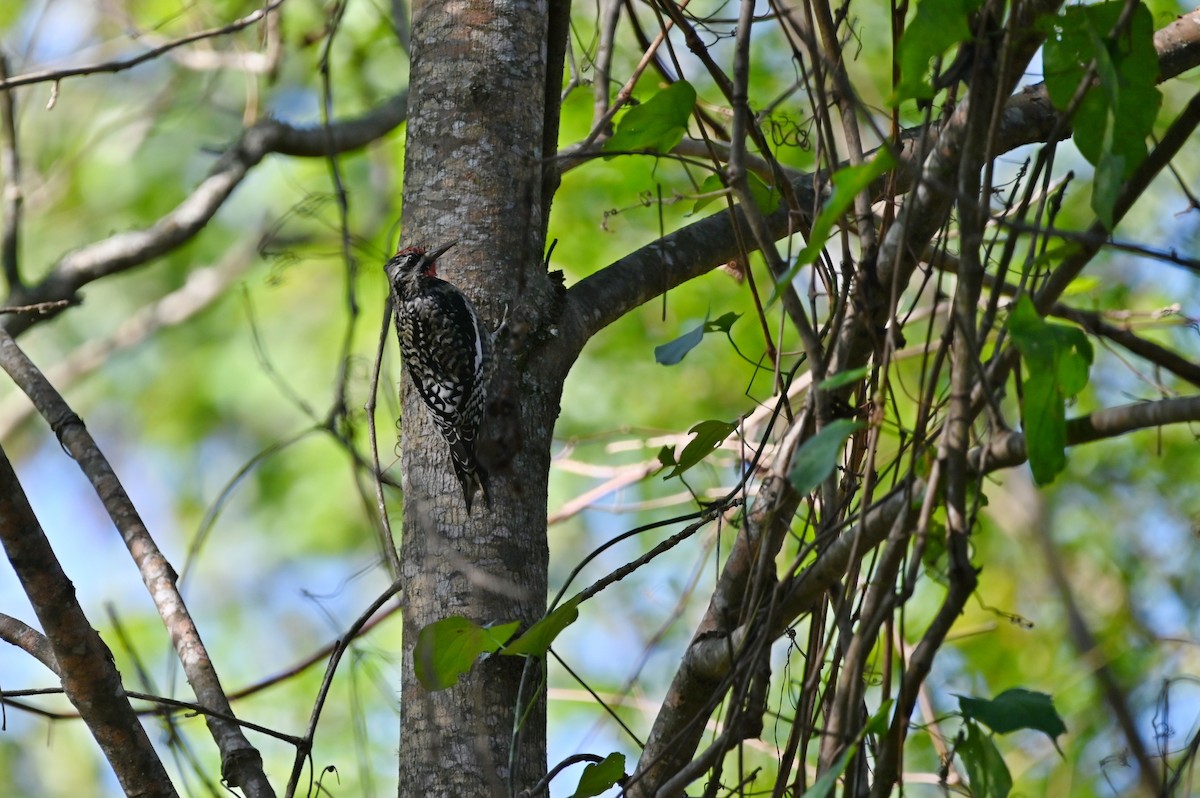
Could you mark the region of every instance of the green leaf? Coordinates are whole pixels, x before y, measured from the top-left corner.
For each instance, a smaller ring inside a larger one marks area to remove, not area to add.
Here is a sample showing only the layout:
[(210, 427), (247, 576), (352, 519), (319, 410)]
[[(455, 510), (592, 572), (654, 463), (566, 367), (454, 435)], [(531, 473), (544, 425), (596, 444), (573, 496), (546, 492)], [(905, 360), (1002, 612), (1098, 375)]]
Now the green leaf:
[(615, 752), (610, 754), (600, 763), (592, 763), (586, 766), (582, 774), (576, 790), (570, 798), (591, 798), (599, 795), (617, 784), (624, 778), (625, 758), (623, 754)]
[(717, 319), (711, 321), (706, 317), (701, 324), (668, 343), (655, 347), (654, 351), (656, 362), (663, 365), (676, 365), (694, 348), (702, 341), (704, 335), (708, 333), (721, 332), (728, 334), (733, 324), (743, 314), (728, 312)]
[(623, 114), (614, 134), (604, 145), (605, 150), (611, 152), (668, 152), (679, 143), (686, 131), (697, 97), (695, 90), (687, 81), (678, 81), (657, 93), (645, 102), (630, 108)]
[(537, 622), (511, 644), (503, 648), (501, 653), (507, 655), (524, 655), (542, 657), (559, 634), (579, 617), (578, 606), (581, 598), (578, 595), (570, 599)]
[(731, 434), (737, 429), (737, 422), (727, 422), (716, 420), (707, 420), (698, 423), (688, 431), (696, 437), (689, 441), (680, 454), (674, 469), (664, 477), (664, 480), (680, 475), (700, 462), (710, 454)]
[(415, 672), (421, 684), (428, 690), (435, 691), (453, 686), (462, 674), (467, 673), (480, 654), (496, 652), (515, 632), (519, 625), (517, 621), (493, 627), (483, 627), (463, 617), (452, 616), (427, 625), (419, 631), (413, 654)]
[(694, 328), (675, 339), (667, 343), (655, 347), (654, 352), (655, 359), (657, 363), (668, 366), (677, 364), (694, 348), (702, 341), (707, 323), (707, 319)]
[(864, 734), (882, 735), (886, 733), (889, 725), (888, 722), (896, 699), (889, 698), (883, 701), (878, 709), (870, 718), (864, 729)]
[(864, 426), (861, 422), (848, 419), (839, 419), (829, 423), (819, 432), (801, 446), (794, 455), (793, 462), (789, 477), (795, 489), (802, 494), (807, 494), (821, 484), (833, 471), (845, 442), (853, 433)]
[(1091, 203), (1091, 207), (1108, 229), (1112, 229), (1114, 225), (1113, 211), (1126, 175), (1125, 159), (1106, 149), (1101, 152), (1094, 172)]
[(1070, 283), (1063, 292), (1063, 297), (1076, 297), (1099, 291), (1104, 285), (1104, 280), (1099, 276), (1092, 274), (1079, 276)]
[(674, 450), (669, 446), (664, 445), (659, 451), (657, 456), (663, 468), (673, 466), (677, 464), (674, 454)]
[[(747, 180), (751, 195), (759, 211), (764, 214), (772, 213), (779, 204), (780, 195), (773, 187), (765, 182), (756, 174), (752, 172), (747, 172)], [(716, 194), (725, 188), (725, 184), (720, 175), (712, 173), (703, 182), (700, 187), (700, 193), (713, 196), (703, 196), (694, 203), (692, 213), (699, 211), (717, 198)]]
[(869, 371), (869, 367), (863, 366), (836, 374), (822, 381), (818, 385), (818, 389), (827, 391), (836, 389), (862, 379)]
[(1022, 729), (1030, 729), (1043, 732), (1053, 740), (1067, 731), (1066, 726), (1055, 709), (1050, 695), (1021, 688), (1012, 688), (1004, 691), (991, 700), (958, 695), (960, 708), (964, 718), (981, 722), (997, 733), (1003, 734)]
[(850, 760), (857, 751), (857, 744), (851, 744), (844, 750), (835, 763), (818, 778), (806, 792), (800, 798), (826, 798), (831, 794), (837, 779), (841, 776)]
[(1052, 264), (1056, 264), (1080, 251), (1081, 247), (1078, 242), (1066, 242), (1060, 245), (1050, 247), (1033, 259), (1028, 268), (1029, 273), (1034, 272)]
[(929, 527), (925, 545), (922, 554), (922, 562), (925, 568), (926, 575), (938, 584), (949, 586), (949, 580), (946, 562), (947, 548), (945, 526), (939, 518), (932, 518), (929, 523)]
[(758, 210), (765, 215), (774, 211), (779, 205), (781, 197), (779, 193), (775, 188), (764, 181), (754, 172), (747, 172), (747, 182), (752, 197)]
[(776, 290), (768, 303), (774, 302), (778, 294), (778, 286), (790, 283), (803, 267), (816, 261), (829, 238), (834, 227), (853, 204), (856, 195), (870, 186), (872, 182), (893, 167), (896, 162), (890, 151), (881, 148), (872, 160), (856, 166), (845, 167), (835, 172), (832, 177), (833, 189), (813, 223), (806, 245), (797, 257), (796, 261), (776, 283)]
[(721, 175), (714, 172), (709, 174), (702, 183), (699, 189), (699, 193), (713, 196), (703, 196), (696, 200), (692, 209), (692, 213), (696, 213), (717, 199), (717, 193), (724, 191), (726, 187)]
[(1039, 484), (1049, 484), (1066, 465), (1066, 434), (1065, 401), (1085, 388), (1094, 351), (1085, 334), (1077, 328), (1046, 322), (1037, 313), (1029, 297), (1022, 295), (1009, 311), (1008, 328), (1026, 366), (1026, 372), (1021, 407), (1027, 452), (1035, 480)]
[(717, 318), (707, 323), (705, 328), (705, 332), (722, 332), (728, 334), (733, 324), (740, 318), (742, 314), (734, 312), (728, 312)]
[(901, 40), (899, 58), (901, 79), (891, 103), (895, 105), (906, 99), (929, 99), (935, 95), (929, 79), (930, 62), (935, 58), (943, 55), (949, 48), (970, 38), (969, 17), (981, 4), (981, 0), (919, 0), (914, 18), (905, 29)]
[(1012, 788), (1012, 780), (1011, 775), (993, 739), (982, 731), (977, 724), (968, 721), (966, 740), (956, 749), (966, 768), (970, 783), (971, 795), (977, 798), (1007, 798)]
[[(1036, 483), (1040, 485), (1050, 484), (1066, 466), (1066, 429), (1064, 401), (1051, 372), (1031, 376), (1026, 381), (1022, 398), (1022, 416), (1029, 462)], [(1030, 363), (1031, 370), (1036, 367)]]
[(1152, 14), (1143, 3), (1135, 7), (1124, 32), (1115, 38), (1109, 36), (1123, 11), (1123, 1), (1069, 7), (1063, 14), (1042, 24), (1050, 28), (1043, 59), (1048, 94), (1056, 107), (1064, 111), (1085, 76), (1088, 64), (1095, 60), (1098, 84), (1088, 88), (1073, 120), (1075, 146), (1096, 169), (1093, 186), (1092, 209), (1111, 230), (1115, 201), (1119, 189), (1147, 155), (1146, 138), (1151, 132), (1163, 98), (1157, 86), (1158, 63), (1153, 41), (1154, 25)]

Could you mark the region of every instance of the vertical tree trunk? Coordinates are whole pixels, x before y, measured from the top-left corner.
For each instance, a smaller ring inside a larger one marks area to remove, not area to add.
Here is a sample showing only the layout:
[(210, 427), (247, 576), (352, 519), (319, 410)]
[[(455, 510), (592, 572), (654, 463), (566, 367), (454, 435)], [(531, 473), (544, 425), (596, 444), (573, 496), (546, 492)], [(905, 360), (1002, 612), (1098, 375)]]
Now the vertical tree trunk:
[[(519, 367), (502, 345), (498, 376), (516, 387), (520, 442), (514, 436), (506, 446), (516, 454), (509, 466), (492, 473), (490, 510), (477, 495), (473, 514), (468, 516), (450, 465), (447, 448), (405, 377), (403, 392), (404, 507), (401, 550), (405, 628), (399, 795), (405, 796), (503, 795), (511, 779), (517, 791), (532, 786), (545, 772), (545, 716), (543, 696), (534, 688), (535, 709), (525, 719), (514, 775), (510, 769), (510, 750), (522, 661), (498, 656), (479, 664), (452, 689), (430, 693), (416, 681), (411, 653), (421, 627), (451, 615), (462, 615), (480, 623), (515, 620), (531, 623), (544, 613), (547, 580), (546, 505), (550, 439), (562, 383)], [(545, 103), (547, 6), (545, 0), (469, 1), (460, 3), (414, 3), (402, 238), (405, 244), (432, 246), (458, 241), (439, 262), (439, 274), (463, 288), (492, 328), (506, 312), (534, 334), (543, 322), (530, 307), (530, 295), (545, 296), (549, 286), (541, 263), (545, 237), (541, 197)]]

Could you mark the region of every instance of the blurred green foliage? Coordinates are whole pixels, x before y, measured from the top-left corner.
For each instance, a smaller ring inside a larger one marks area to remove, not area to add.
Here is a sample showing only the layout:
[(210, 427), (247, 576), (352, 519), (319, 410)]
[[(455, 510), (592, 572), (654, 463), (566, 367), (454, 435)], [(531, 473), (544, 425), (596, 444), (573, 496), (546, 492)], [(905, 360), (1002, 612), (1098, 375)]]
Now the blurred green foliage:
[[(349, 459), (323, 426), (334, 404), (344, 337), (349, 336), (348, 426), (338, 429), (365, 451), (365, 402), (384, 300), (380, 260), (395, 243), (403, 159), (403, 128), (368, 150), (338, 159), (355, 236), (354, 269), (342, 257), (328, 163), (271, 156), (192, 242), (140, 269), (88, 285), (81, 305), (27, 333), (20, 341), (43, 368), (101, 340), (196, 271), (231, 259), (244, 271), (216, 302), (174, 326), (105, 357), (101, 366), (63, 383), (67, 399), (94, 431), (177, 568), (189, 564), (185, 592), (224, 680), (231, 691), (287, 669), (334, 639), (389, 581), (378, 562), (371, 497), (362, 498)], [(1090, 677), (1098, 661), (1112, 666), (1128, 690), (1149, 740), (1154, 722), (1176, 734), (1163, 744), (1176, 749), (1196, 718), (1195, 690), (1176, 681), (1197, 672), (1199, 464), (1192, 430), (1165, 429), (1071, 450), (1054, 487), (1034, 495), (1023, 470), (988, 482), (985, 516), (972, 542), (975, 562), (983, 563), (978, 597), (957, 625), (931, 680), (930, 704), (937, 715), (953, 710), (952, 693), (993, 695), (1013, 685), (1051, 693), (1071, 732), (1061, 740), (1064, 757), (1042, 738), (996, 742), (1021, 793), (1109, 795), (1106, 780), (1127, 785), (1120, 739)], [(282, 57), (273, 76), (192, 70), (166, 57), (117, 75), (95, 75), (61, 82), (53, 108), (45, 83), (18, 90), (20, 147), (25, 195), (20, 262), (27, 281), (42, 276), (63, 254), (123, 230), (147, 226), (189, 194), (246, 122), (271, 114), (296, 124), (320, 121), (319, 70), (330, 7), (290, 0), (282, 21)], [(588, 345), (566, 383), (555, 456), (597, 465), (602, 470), (655, 459), (659, 446), (640, 444), (656, 435), (681, 435), (704, 419), (736, 419), (769, 399), (774, 388), (771, 362), (750, 365), (722, 335), (705, 336), (680, 364), (665, 369), (653, 350), (710, 317), (745, 315), (729, 330), (738, 350), (751, 360), (766, 358), (768, 345), (747, 286), (719, 269), (623, 317)], [(619, 693), (639, 670), (638, 698), (618, 712), (640, 736), (701, 610), (732, 532), (704, 533), (583, 607), (554, 650), (600, 693)], [(111, 645), (130, 687), (188, 697), (133, 567), (48, 429), (33, 417), (5, 442), (95, 624), (113, 639), (103, 608), (107, 601), (127, 631), (132, 650)], [(566, 173), (551, 210), (552, 267), (565, 270), (568, 285), (699, 216), (694, 201), (711, 173), (647, 154), (591, 160)], [(248, 0), (214, 0), (184, 7), (162, 0), (130, 4), (111, 18), (81, 1), (0, 3), (0, 40), (15, 73), (113, 59), (139, 51), (129, 30), (168, 37), (227, 23), (262, 5)], [(400, 622), (391, 619), (358, 644), (334, 682), (312, 766), (336, 765), (325, 784), (337, 796), (393, 793)], [(109, 773), (81, 727), (8, 711), (9, 731), (0, 733), (0, 792), (53, 798), (93, 794)], [(405, 84), (408, 63), (380, 4), (349, 3), (329, 51), (334, 114), (341, 119), (376, 105)], [(590, 550), (620, 531), (682, 513), (691, 506), (678, 481), (642, 480), (551, 528), (552, 587)], [(1198, 317), (1196, 279), (1158, 263), (1114, 254), (1095, 265), (1099, 281), (1073, 300), (1083, 307), (1144, 312), (1180, 303), (1183, 316)], [(763, 118), (781, 161), (798, 169), (814, 167), (806, 104), (787, 94), (796, 78), (789, 52), (771, 37), (757, 42), (751, 95), (761, 107), (787, 96)], [(591, 703), (577, 703), (580, 685), (551, 664), (552, 754), (637, 748)], [(1168, 177), (1155, 186), (1117, 233), (1194, 251), (1199, 234), (1185, 200)], [(262, 725), (298, 734), (306, 724), (321, 673), (321, 665), (234, 705)], [(849, 68), (868, 107), (881, 108), (890, 95), (890, 38), (867, 14), (856, 16)], [(1099, 347), (1090, 386), (1067, 408), (1066, 416), (1160, 394), (1122, 356)], [(1100, 648), (1084, 659), (1068, 643), (1064, 617), (1032, 536), (1042, 524), (1057, 545)], [(398, 360), (389, 345), (376, 415), (383, 463), (396, 474)], [(895, 401), (883, 428), (882, 454), (914, 420), (919, 364), (901, 361), (893, 370)], [(793, 714), (803, 656), (782, 644), (776, 653), (772, 710)], [(1057, 225), (1077, 230), (1089, 222), (1087, 165), (1064, 144), (1059, 161), (1079, 169)], [(200, 720), (176, 718), (187, 744), (170, 766), (191, 774), (190, 755), (212, 779), (217, 759)], [(586, 584), (648, 549), (677, 528), (667, 528), (628, 541), (588, 566), (577, 584)], [(562, 145), (584, 138), (592, 120), (591, 85), (568, 94), (562, 112)], [(0, 656), (0, 687), (51, 686), (54, 680), (13, 649)], [(908, 643), (937, 608), (942, 586), (925, 580), (896, 635)], [(552, 470), (550, 513), (602, 479), (559, 465)], [(684, 476), (695, 493), (731, 483), (732, 459), (708, 458)], [(1146, 336), (1195, 353), (1195, 332), (1183, 325), (1146, 324)], [(293, 751), (283, 743), (259, 736), (271, 776), (283, 784)], [(262, 53), (258, 26), (210, 44), (223, 52)], [(908, 769), (937, 771), (937, 750), (914, 732)], [(765, 744), (747, 755), (769, 767), (789, 727), (768, 722)], [(0, 574), (1, 610), (30, 620), (10, 573)], [(1159, 125), (1195, 90), (1196, 77), (1165, 88)], [(689, 76), (703, 104), (721, 106), (720, 95), (699, 69)], [(615, 74), (627, 74), (641, 52), (631, 41), (619, 41)], [(588, 43), (590, 8), (577, 8), (576, 45)], [(799, 345), (789, 332), (773, 342), (791, 361)], [(663, 86), (647, 76), (634, 93), (647, 100)], [(1185, 151), (1176, 168), (1196, 174), (1197, 149)], [(934, 328), (916, 323), (904, 330), (911, 343)], [(779, 306), (767, 311), (766, 329), (781, 331)], [(1158, 694), (1179, 695), (1167, 716)], [(162, 721), (148, 721), (159, 741), (167, 740)], [(141, 685), (135, 662), (145, 667), (154, 683)], [(1002, 172), (1026, 153), (1005, 156)], [(765, 274), (758, 256), (750, 258), (756, 275)]]

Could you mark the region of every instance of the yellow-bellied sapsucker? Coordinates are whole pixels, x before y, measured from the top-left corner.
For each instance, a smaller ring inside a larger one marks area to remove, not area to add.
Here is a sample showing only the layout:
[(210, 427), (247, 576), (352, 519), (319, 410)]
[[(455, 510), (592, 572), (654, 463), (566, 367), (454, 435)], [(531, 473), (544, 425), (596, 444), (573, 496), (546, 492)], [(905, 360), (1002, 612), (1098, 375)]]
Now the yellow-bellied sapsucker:
[(453, 468), (462, 488), (466, 507), (469, 514), (477, 486), (489, 504), (487, 473), (478, 463), (475, 450), (476, 437), (484, 410), (492, 360), (492, 338), (471, 303), (459, 289), (436, 276), (436, 260), (454, 244), (450, 244), (428, 252), (420, 247), (405, 247), (387, 262), (385, 269), (392, 290), (397, 330), (403, 361), (417, 391), (449, 446)]

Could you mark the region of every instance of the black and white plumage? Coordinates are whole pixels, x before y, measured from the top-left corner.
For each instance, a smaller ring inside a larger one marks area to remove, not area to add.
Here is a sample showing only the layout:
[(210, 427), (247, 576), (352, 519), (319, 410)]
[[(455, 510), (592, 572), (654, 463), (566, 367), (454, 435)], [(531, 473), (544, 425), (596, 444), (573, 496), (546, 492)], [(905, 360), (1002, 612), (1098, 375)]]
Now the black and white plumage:
[(462, 487), (466, 508), (470, 514), (475, 489), (479, 488), (488, 503), (488, 474), (478, 463), (475, 451), (476, 437), (485, 407), (492, 360), (492, 338), (469, 300), (457, 287), (435, 276), (437, 260), (453, 243), (428, 252), (420, 247), (406, 247), (387, 262), (385, 269), (392, 290), (397, 330), (403, 362), (419, 395), (448, 444), (455, 474)]

